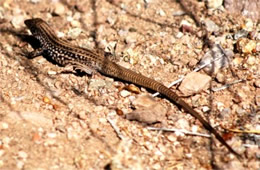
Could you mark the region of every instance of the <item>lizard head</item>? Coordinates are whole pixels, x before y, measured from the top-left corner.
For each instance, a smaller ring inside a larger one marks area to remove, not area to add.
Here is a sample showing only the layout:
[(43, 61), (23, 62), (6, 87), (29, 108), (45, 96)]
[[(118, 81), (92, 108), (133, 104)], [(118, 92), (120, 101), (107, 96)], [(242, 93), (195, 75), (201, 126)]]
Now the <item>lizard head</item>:
[(30, 30), (32, 34), (37, 34), (38, 27), (39, 27), (41, 23), (45, 23), (44, 22), (42, 19), (38, 18), (33, 18), (35, 19), (29, 19), (24, 21), (24, 22), (27, 27), (28, 29), (29, 27), (29, 31)]

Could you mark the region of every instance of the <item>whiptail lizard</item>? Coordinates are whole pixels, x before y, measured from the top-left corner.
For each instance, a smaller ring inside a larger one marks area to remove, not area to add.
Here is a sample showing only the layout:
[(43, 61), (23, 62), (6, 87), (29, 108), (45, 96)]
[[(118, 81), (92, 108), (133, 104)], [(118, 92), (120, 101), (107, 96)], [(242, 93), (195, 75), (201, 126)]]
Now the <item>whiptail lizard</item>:
[(150, 78), (144, 76), (121, 66), (111, 61), (106, 57), (100, 53), (72, 45), (68, 41), (60, 39), (56, 36), (54, 31), (46, 22), (39, 18), (25, 20), (25, 24), (29, 29), (34, 37), (39, 41), (41, 47), (29, 53), (29, 57), (32, 58), (42, 55), (46, 55), (50, 57), (61, 66), (73, 65), (79, 68), (89, 74), (91, 74), (96, 71), (108, 76), (120, 79), (155, 91), (160, 93), (166, 97), (177, 105), (181, 107), (188, 112), (193, 116), (198, 119), (207, 130), (215, 135), (215, 136), (228, 150), (239, 158), (240, 158), (240, 155), (230, 147), (217, 131), (196, 111), (183, 100), (174, 92), (162, 84)]

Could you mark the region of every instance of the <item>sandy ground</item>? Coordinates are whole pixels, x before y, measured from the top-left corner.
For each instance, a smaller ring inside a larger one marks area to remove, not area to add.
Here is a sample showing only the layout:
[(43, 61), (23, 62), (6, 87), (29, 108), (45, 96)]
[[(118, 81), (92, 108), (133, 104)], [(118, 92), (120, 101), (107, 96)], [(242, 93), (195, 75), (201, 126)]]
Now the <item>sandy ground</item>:
[[(245, 18), (240, 15), (230, 15), (223, 6), (218, 9), (208, 8), (204, 2), (195, 1), (196, 7), (188, 6), (193, 8), (201, 21), (214, 22), (218, 27), (208, 35), (211, 42), (218, 42), (225, 49), (229, 49), (235, 54), (230, 60), (230, 66), (222, 69), (215, 74), (210, 76), (212, 88), (221, 87), (226, 84), (231, 84), (237, 80), (245, 80), (218, 91), (210, 91), (209, 87), (183, 99), (206, 118), (223, 136), (229, 145), (244, 157), (241, 162), (214, 138), (210, 138), (173, 132), (153, 131), (146, 128), (151, 126), (156, 127), (175, 128), (207, 134), (200, 122), (161, 96), (153, 98), (166, 113), (164, 117), (158, 117), (161, 122), (150, 125), (137, 121), (126, 120), (125, 116), (134, 110), (134, 101), (143, 95), (150, 95), (154, 93), (140, 87), (139, 95), (130, 90), (124, 90), (128, 83), (100, 75), (90, 76), (67, 73), (61, 73), (65, 69), (58, 66), (41, 57), (30, 60), (21, 53), (33, 50), (30, 44), (22, 40), (20, 34), (30, 34), (23, 23), (25, 19), (40, 17), (49, 23), (55, 30), (58, 36), (85, 48), (97, 48), (104, 49), (116, 43), (115, 58), (117, 63), (156, 80), (166, 85), (191, 72), (209, 49), (207, 44), (204, 40), (201, 29), (178, 2), (170, 0), (122, 0), (72, 1), (26, 0), (22, 1), (6, 0), (0, 0), (0, 7), (0, 150), (0, 169), (8, 170), (19, 169), (155, 169), (255, 169), (259, 169), (260, 121), (260, 90), (259, 23)], [(243, 28), (250, 33), (242, 40), (233, 38)], [(177, 85), (171, 89), (182, 95)], [(150, 114), (152, 109), (148, 109), (144, 114)], [(229, 131), (238, 129), (239, 133)], [(205, 71), (198, 71), (205, 76)]]

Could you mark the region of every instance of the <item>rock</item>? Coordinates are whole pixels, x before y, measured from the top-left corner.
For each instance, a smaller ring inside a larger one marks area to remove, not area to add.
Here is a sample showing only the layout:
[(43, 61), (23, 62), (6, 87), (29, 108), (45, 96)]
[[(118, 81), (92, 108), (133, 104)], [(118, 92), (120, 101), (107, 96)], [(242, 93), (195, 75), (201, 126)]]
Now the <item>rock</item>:
[(206, 90), (209, 86), (209, 82), (210, 84), (211, 77), (200, 73), (194, 72), (192, 72), (188, 74), (187, 75), (182, 82), (179, 88), (179, 89), (185, 96), (189, 96), (201, 92), (199, 91)]
[(144, 123), (150, 124), (158, 122), (163, 122), (166, 118), (167, 109), (162, 105), (159, 103), (155, 101), (155, 99), (149, 96), (145, 95), (140, 95), (133, 103), (133, 105), (138, 108), (132, 112), (127, 114), (126, 117), (126, 119), (131, 120), (135, 120)]

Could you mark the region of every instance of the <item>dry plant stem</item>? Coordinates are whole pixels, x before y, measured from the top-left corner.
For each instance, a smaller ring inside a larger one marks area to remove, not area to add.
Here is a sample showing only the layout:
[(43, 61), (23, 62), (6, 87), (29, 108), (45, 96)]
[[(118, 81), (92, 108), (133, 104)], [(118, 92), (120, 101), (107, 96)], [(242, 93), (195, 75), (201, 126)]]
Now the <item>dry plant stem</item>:
[(246, 80), (242, 79), (240, 80), (235, 80), (234, 82), (227, 84), (224, 85), (218, 88), (212, 88), (212, 91), (216, 92), (222, 90), (223, 90), (230, 87), (235, 84), (245, 81)]
[(120, 131), (120, 130), (114, 121), (109, 117), (107, 117), (107, 120), (115, 131), (118, 137), (122, 140), (126, 139), (125, 138), (121, 132)]
[(190, 131), (184, 129), (168, 128), (161, 128), (151, 127), (147, 127), (148, 130), (164, 131), (169, 132), (177, 132), (182, 133), (187, 135), (191, 135), (205, 137), (210, 138), (211, 136), (207, 134), (198, 133), (194, 132), (190, 132)]

